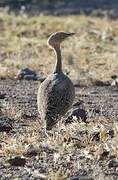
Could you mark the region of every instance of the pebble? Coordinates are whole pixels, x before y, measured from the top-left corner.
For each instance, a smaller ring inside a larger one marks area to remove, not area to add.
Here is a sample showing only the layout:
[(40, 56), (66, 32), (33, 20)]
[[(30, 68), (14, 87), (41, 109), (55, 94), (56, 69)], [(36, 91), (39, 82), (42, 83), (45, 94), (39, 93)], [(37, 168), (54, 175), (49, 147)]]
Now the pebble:
[(4, 99), (6, 95), (6, 93), (1, 93), (0, 91), (0, 99)]
[(13, 125), (14, 120), (7, 117), (0, 117), (0, 132), (5, 132), (9, 133), (12, 129), (13, 128), (12, 123)]
[(68, 179), (69, 180), (95, 180), (91, 177), (83, 176), (73, 176)]
[(34, 147), (33, 145), (29, 145), (26, 152), (23, 154), (28, 157), (37, 156), (38, 152), (38, 148)]
[(10, 165), (15, 166), (24, 166), (26, 163), (26, 159), (24, 157), (18, 156), (14, 156), (16, 157), (12, 157), (8, 159), (8, 163), (10, 163)]
[(66, 125), (66, 123), (70, 123), (74, 121), (73, 118), (74, 117), (75, 117), (79, 120), (81, 120), (86, 123), (87, 117), (87, 113), (84, 109), (74, 108), (76, 109), (72, 109), (70, 115), (69, 113), (68, 117), (64, 120)]
[(113, 160), (109, 160), (107, 165), (108, 165), (109, 168), (116, 167), (114, 168), (118, 167), (118, 160), (116, 159), (111, 159)]
[(36, 74), (36, 72), (28, 68), (22, 68), (18, 73), (16, 78), (20, 80), (24, 80), (22, 79), (27, 80), (37, 80), (42, 82), (45, 78), (44, 76), (43, 78), (43, 76), (39, 74), (40, 75)]

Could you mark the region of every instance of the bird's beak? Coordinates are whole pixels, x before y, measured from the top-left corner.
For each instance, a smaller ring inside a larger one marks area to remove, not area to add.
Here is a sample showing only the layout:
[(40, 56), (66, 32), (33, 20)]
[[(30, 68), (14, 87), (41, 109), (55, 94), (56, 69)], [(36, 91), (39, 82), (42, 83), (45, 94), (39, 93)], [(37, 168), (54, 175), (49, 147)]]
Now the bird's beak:
[(74, 33), (67, 33), (67, 37), (68, 37), (76, 34)]
[(64, 39), (65, 39), (71, 36), (75, 35), (75, 33), (66, 33)]

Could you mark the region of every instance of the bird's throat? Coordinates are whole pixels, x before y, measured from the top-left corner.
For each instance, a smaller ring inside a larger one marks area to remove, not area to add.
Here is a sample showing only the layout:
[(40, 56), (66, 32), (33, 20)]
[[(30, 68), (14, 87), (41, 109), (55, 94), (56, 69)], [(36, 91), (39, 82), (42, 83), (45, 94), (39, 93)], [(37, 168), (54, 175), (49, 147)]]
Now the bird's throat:
[(54, 73), (58, 73), (62, 72), (62, 66), (61, 53), (60, 46), (58, 46), (54, 48), (55, 53), (56, 57), (56, 61), (54, 69), (53, 73), (54, 71)]

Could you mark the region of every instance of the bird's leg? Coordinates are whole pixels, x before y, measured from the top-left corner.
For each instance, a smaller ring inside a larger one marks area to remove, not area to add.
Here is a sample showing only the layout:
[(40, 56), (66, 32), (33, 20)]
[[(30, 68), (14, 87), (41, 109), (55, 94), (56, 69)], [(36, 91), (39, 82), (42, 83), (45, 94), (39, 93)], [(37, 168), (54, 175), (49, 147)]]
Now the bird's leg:
[(52, 132), (53, 141), (58, 139), (59, 141), (60, 128), (59, 129), (60, 125), (59, 121), (57, 121), (57, 125), (55, 126), (58, 128), (54, 128), (53, 127)]
[(44, 125), (44, 133), (47, 138), (49, 137), (46, 126), (46, 122)]
[(44, 132), (45, 135), (48, 139), (49, 136), (45, 127)]

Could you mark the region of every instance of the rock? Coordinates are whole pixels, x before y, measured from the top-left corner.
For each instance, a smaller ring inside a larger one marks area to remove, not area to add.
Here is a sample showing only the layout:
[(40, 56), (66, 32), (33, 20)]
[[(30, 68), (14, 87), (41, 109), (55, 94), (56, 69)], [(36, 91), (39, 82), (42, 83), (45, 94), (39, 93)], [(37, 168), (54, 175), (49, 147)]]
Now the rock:
[(108, 157), (109, 153), (110, 152), (104, 149), (103, 151), (99, 156), (99, 160), (103, 160), (102, 161), (106, 159)]
[(108, 165), (109, 168), (116, 167), (114, 168), (118, 167), (118, 160), (116, 159), (111, 159), (113, 160), (109, 160), (107, 165)]
[(96, 131), (92, 132), (91, 136), (91, 140), (94, 141), (100, 141), (100, 132), (99, 131)]
[(79, 108), (75, 109), (72, 113), (72, 116), (76, 116), (78, 120), (79, 119), (80, 119), (84, 122), (86, 122), (87, 118), (87, 113), (84, 109), (80, 109)]
[(65, 123), (69, 123), (73, 122), (73, 116), (74, 116), (79, 120), (81, 120), (86, 123), (87, 117), (87, 111), (85, 110), (84, 101), (83, 100), (79, 100), (73, 104), (73, 108), (72, 109), (68, 111), (66, 118), (64, 120)]
[(37, 80), (42, 82), (42, 81), (46, 78), (41, 75), (37, 75), (36, 72), (28, 68), (24, 68), (22, 69), (18, 72), (18, 73), (16, 78), (20, 80), (24, 79), (27, 80)]
[(26, 159), (24, 157), (16, 156), (8, 159), (8, 163), (10, 163), (10, 165), (15, 166), (24, 166), (26, 163)]
[(111, 138), (113, 138), (115, 133), (114, 134), (114, 130), (113, 129), (109, 129), (108, 133)]
[(34, 147), (33, 145), (29, 145), (26, 152), (23, 154), (28, 157), (37, 156), (38, 152), (38, 148)]
[(99, 114), (101, 112), (100, 109), (96, 108), (95, 108), (93, 109), (93, 113), (97, 114), (95, 113)]
[(116, 87), (118, 87), (118, 78), (114, 79), (111, 83), (111, 86)]
[(85, 176), (73, 176), (68, 179), (69, 180), (95, 180), (91, 177)]
[(113, 75), (110, 77), (114, 80), (117, 79), (117, 75)]
[(30, 118), (36, 118), (37, 116), (37, 114), (35, 113), (28, 112), (25, 112), (21, 113), (21, 118), (25, 119)]
[(38, 172), (40, 171), (36, 169), (36, 171), (35, 169), (32, 173), (32, 179), (30, 176), (30, 179), (41, 180), (48, 180), (49, 179), (45, 174)]
[(116, 87), (118, 87), (118, 79), (117, 75), (112, 75), (111, 77), (113, 81), (111, 82), (111, 86)]
[(100, 80), (96, 80), (96, 81), (92, 83), (96, 86), (109, 86), (110, 84), (110, 82), (108, 81), (104, 82)]
[(77, 176), (78, 177), (74, 176), (72, 177), (71, 177), (67, 180), (79, 180), (81, 179)]
[(32, 80), (36, 80), (36, 73), (28, 68), (24, 68), (22, 69), (18, 72), (17, 79), (22, 80), (20, 79)]
[(7, 55), (7, 53), (0, 53), (0, 61), (2, 61), (6, 59)]
[(1, 93), (0, 91), (0, 99), (4, 99), (6, 94), (7, 93)]
[(0, 132), (5, 132), (9, 133), (12, 129), (13, 128), (12, 123), (13, 125), (14, 120), (7, 117), (0, 117)]
[(84, 122), (86, 123), (87, 117), (87, 112), (83, 109), (75, 108), (75, 110), (74, 108), (65, 120), (64, 119), (65, 123), (69, 123), (73, 122), (73, 116), (74, 116), (79, 120), (80, 119)]

